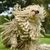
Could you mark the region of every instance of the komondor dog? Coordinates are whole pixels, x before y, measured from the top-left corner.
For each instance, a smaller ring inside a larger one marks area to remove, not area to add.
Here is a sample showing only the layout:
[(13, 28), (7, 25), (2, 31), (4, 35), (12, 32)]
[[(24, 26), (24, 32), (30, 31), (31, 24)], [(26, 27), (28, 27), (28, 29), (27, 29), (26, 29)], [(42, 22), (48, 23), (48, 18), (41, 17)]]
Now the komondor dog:
[(16, 49), (17, 48), (21, 50), (36, 50), (37, 44), (36, 46), (37, 40), (38, 40), (40, 36), (40, 32), (42, 28), (41, 29), (42, 23), (43, 22), (44, 22), (45, 15), (46, 13), (43, 6), (35, 5), (31, 5), (21, 9), (21, 8), (17, 3), (14, 7), (14, 9), (12, 13), (15, 17), (12, 21), (9, 22), (4, 24), (5, 26), (3, 29), (5, 30), (1, 33), (2, 35), (3, 43), (6, 47), (10, 47), (12, 49)]

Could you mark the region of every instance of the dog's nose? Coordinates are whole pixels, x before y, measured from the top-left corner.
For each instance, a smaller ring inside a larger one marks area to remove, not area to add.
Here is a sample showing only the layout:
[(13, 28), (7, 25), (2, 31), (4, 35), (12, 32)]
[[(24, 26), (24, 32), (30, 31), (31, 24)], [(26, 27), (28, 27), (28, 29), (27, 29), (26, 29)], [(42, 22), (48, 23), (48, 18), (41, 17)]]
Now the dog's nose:
[(35, 11), (35, 14), (38, 14), (39, 12), (40, 11)]

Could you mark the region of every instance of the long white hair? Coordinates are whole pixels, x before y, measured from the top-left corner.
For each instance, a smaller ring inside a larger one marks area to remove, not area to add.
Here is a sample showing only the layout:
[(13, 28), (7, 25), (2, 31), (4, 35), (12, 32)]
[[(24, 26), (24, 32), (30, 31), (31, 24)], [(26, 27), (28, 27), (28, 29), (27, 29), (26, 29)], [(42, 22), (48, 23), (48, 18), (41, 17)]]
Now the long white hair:
[[(16, 48), (17, 47), (17, 48), (20, 48), (26, 46), (27, 47), (28, 46), (28, 48), (30, 48), (30, 45), (33, 45), (33, 43), (31, 41), (33, 40), (34, 41), (35, 40), (36, 41), (36, 39), (38, 39), (40, 33), (41, 27), (42, 26), (42, 23), (41, 22), (43, 22), (44, 19), (46, 15), (46, 13), (45, 10), (43, 6), (39, 6), (39, 5), (30, 5), (26, 7), (21, 9), (20, 5), (17, 4), (14, 6), (14, 9), (12, 13), (15, 16), (15, 19), (12, 20), (12, 21), (9, 22), (7, 24), (5, 24), (4, 31), (2, 32), (2, 39), (3, 39), (3, 42), (5, 46), (11, 46), (11, 48)], [(27, 42), (29, 41), (29, 43), (27, 44), (27, 43), (25, 43), (25, 39)], [(23, 40), (23, 38), (26, 38)], [(29, 39), (32, 39), (29, 41)], [(24, 50), (26, 50), (26, 48)], [(29, 32), (29, 31), (31, 31)], [(29, 44), (29, 43), (31, 43)], [(18, 45), (20, 45), (18, 46)], [(19, 36), (20, 35), (20, 36)], [(28, 36), (29, 35), (29, 36)], [(28, 40), (28, 41), (27, 40)], [(22, 45), (22, 46), (21, 45)], [(20, 46), (21, 46), (21, 47)], [(32, 47), (33, 48), (33, 47)], [(31, 50), (31, 49), (30, 50)]]

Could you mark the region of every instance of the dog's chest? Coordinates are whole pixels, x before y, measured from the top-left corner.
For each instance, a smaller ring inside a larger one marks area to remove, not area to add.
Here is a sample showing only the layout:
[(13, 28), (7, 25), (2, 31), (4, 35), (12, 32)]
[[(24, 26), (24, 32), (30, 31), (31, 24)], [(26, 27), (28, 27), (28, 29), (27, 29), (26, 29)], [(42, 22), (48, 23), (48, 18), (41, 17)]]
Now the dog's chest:
[[(24, 40), (28, 40), (29, 39), (29, 37), (32, 38), (32, 35), (36, 34), (37, 35), (36, 33), (33, 33), (37, 31), (37, 24), (36, 23), (32, 23), (27, 20), (24, 19), (24, 20), (18, 20), (18, 24), (19, 24), (20, 32), (21, 34), (20, 34), (20, 37), (22, 40), (24, 39)], [(36, 37), (34, 36), (34, 38)], [(31, 37), (30, 36), (31, 36)]]

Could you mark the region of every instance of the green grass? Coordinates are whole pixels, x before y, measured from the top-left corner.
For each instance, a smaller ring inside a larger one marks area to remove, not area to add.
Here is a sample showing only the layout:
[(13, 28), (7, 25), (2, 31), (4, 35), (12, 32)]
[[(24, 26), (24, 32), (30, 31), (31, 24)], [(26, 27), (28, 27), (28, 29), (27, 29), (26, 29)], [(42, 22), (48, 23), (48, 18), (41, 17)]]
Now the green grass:
[(0, 40), (0, 50), (8, 50), (8, 49), (4, 47), (4, 46), (1, 42)]
[(11, 50), (6, 48), (5, 48), (2, 42), (1, 35), (0, 38), (0, 50)]
[(45, 33), (46, 37), (50, 38), (50, 34), (46, 34)]
[(43, 43), (50, 44), (50, 38), (40, 38), (39, 41), (40, 42), (38, 43), (45, 44)]

